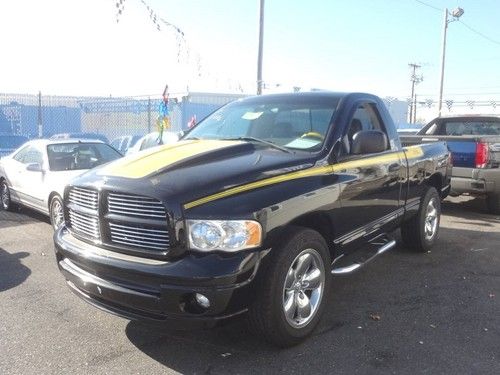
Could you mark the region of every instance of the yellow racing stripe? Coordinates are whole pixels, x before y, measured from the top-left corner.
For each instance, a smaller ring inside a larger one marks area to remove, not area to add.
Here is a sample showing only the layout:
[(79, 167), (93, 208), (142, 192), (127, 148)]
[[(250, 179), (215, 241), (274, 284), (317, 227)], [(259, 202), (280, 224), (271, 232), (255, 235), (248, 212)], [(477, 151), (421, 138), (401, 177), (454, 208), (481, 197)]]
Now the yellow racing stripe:
[(212, 151), (232, 146), (241, 143), (240, 141), (199, 140), (198, 140), (181, 141), (170, 145), (158, 147), (129, 156), (118, 160), (101, 169), (98, 173), (99, 175), (123, 177), (135, 179), (145, 177), (157, 171), (188, 158)]
[(272, 177), (246, 184), (234, 187), (215, 194), (204, 197), (184, 204), (184, 209), (189, 209), (207, 203), (240, 193), (275, 184), (301, 178), (324, 175), (349, 169), (360, 168), (393, 161), (398, 161), (404, 158), (405, 154), (409, 158), (421, 157), (424, 153), (420, 146), (412, 146), (404, 149), (404, 151), (392, 153), (330, 165), (318, 167), (312, 167), (302, 171), (298, 171)]

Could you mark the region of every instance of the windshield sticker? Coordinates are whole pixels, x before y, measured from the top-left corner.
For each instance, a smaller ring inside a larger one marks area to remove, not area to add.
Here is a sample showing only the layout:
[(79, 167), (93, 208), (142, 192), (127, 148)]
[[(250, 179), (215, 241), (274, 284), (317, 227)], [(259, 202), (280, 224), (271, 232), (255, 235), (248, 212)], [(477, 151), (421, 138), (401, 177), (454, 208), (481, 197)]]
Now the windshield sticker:
[(259, 118), (263, 113), (264, 112), (247, 112), (240, 118), (247, 120), (254, 120)]

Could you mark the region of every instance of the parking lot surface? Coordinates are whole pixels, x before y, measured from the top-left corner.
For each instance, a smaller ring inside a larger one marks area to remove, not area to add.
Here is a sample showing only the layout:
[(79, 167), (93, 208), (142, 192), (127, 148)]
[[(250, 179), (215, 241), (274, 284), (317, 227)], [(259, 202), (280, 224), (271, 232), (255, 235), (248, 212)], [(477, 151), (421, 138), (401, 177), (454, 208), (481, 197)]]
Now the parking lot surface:
[(234, 374), (309, 373), (342, 374), (500, 374), (500, 217), (484, 213), (483, 203), (480, 199), (450, 198), (444, 202), (439, 242), (428, 254), (415, 254), (400, 245), (353, 275), (335, 278), (325, 315), (313, 337), (297, 347), (281, 350), (264, 343), (248, 333), (242, 319), (212, 330), (183, 332), (163, 329), (125, 320), (100, 311), (80, 300), (70, 292), (57, 268), (53, 251), (51, 226), (44, 217), (25, 209), (15, 212), (0, 212), (0, 374), (90, 373), (95, 374)]

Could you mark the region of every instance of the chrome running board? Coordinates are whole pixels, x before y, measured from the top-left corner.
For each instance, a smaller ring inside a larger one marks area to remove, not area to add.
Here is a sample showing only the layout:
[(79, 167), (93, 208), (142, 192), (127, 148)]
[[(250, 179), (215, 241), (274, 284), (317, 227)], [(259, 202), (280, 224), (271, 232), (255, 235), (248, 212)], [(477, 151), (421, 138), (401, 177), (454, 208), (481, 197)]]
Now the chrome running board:
[(332, 265), (331, 273), (334, 275), (345, 275), (354, 272), (378, 256), (395, 247), (396, 241), (384, 234), (375, 238), (369, 242), (366, 248), (363, 248), (351, 254), (341, 256), (335, 259)]

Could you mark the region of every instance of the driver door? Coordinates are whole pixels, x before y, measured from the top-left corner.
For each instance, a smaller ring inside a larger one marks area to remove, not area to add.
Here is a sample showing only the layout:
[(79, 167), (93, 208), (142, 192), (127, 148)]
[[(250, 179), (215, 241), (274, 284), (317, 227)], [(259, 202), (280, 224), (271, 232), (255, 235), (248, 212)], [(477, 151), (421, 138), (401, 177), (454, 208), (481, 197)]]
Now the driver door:
[(388, 135), (375, 103), (367, 102), (360, 102), (357, 107), (349, 122), (344, 134), (344, 149), (343, 154), (340, 158), (340, 167), (345, 164), (346, 168), (339, 171), (339, 176), (341, 180), (341, 197), (340, 220), (337, 225), (340, 236), (336, 241), (342, 246), (359, 244), (359, 241), (365, 242), (370, 240), (378, 234), (385, 232), (388, 228), (403, 213), (400, 199), (401, 189), (401, 182), (404, 178), (404, 166), (399, 149), (388, 141), (388, 149), (380, 153), (360, 154), (352, 155), (351, 148), (353, 135), (362, 130), (379, 130)]
[[(38, 147), (31, 145), (24, 155), (21, 161), (22, 165), (19, 175), (18, 185), (22, 203), (35, 208), (47, 211), (47, 207), (44, 207), (43, 195), (45, 194), (44, 181), (45, 172), (44, 171), (45, 165), (42, 151)], [(38, 171), (31, 171), (27, 169), (30, 164), (38, 164), (42, 169)]]

